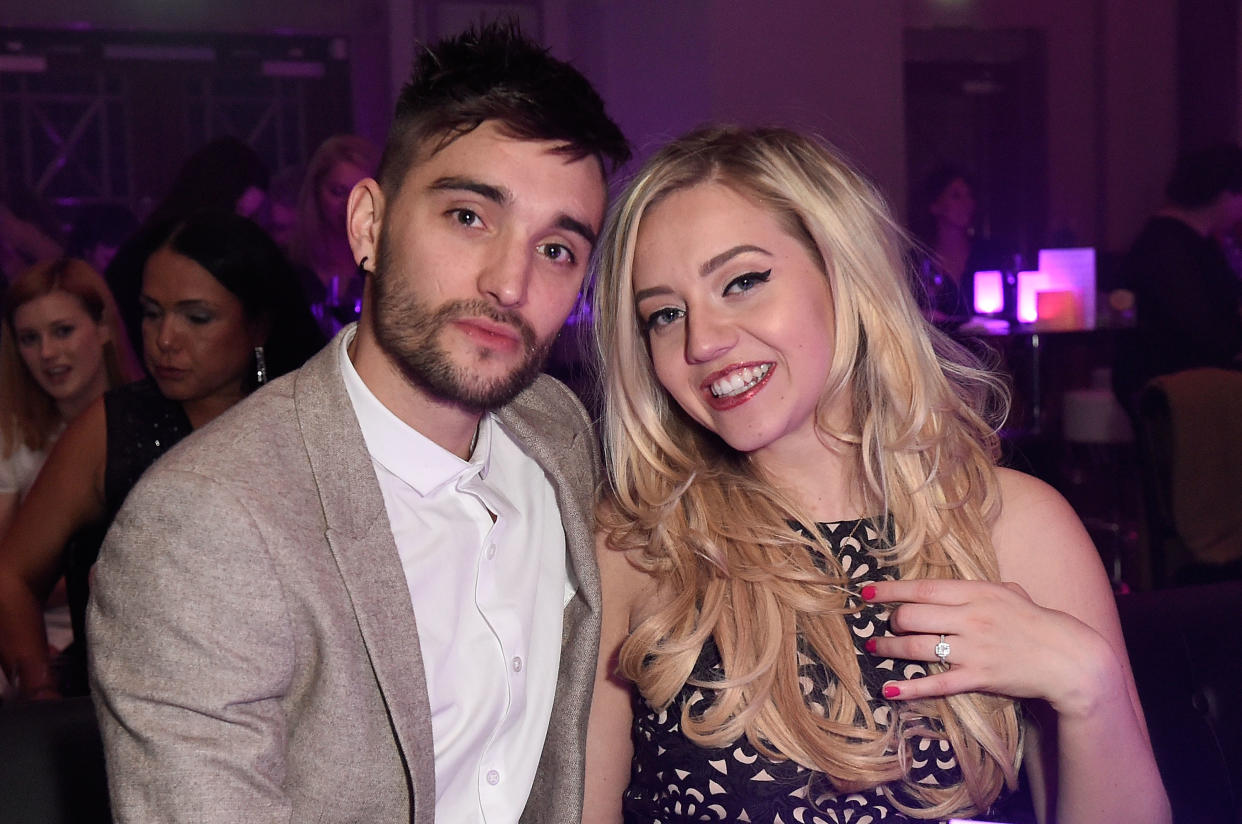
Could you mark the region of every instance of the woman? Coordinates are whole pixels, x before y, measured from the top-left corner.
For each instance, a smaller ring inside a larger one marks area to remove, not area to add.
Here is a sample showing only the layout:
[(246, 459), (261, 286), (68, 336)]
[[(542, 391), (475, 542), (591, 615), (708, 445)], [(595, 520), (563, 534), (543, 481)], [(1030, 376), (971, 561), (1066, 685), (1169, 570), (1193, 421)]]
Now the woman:
[(173, 226), (204, 210), (231, 210), (244, 217), (259, 220), (266, 214), (270, 173), (264, 160), (244, 141), (232, 136), (222, 136), (209, 141), (186, 159), (163, 196), (138, 228), (120, 247), (111, 258), (104, 275), (117, 300), (123, 321), (132, 340), (141, 338), (142, 317), (138, 298), (147, 259), (168, 235)]
[[(175, 228), (146, 262), (142, 287), (144, 360), (153, 378), (107, 392), (68, 427), (54, 448), (0, 548), (0, 662), (23, 698), (56, 697), (66, 683), (70, 692), (84, 690), (83, 621), (90, 569), (98, 552), (99, 538), (146, 467), (183, 437), (217, 417), (261, 383), (299, 366), (323, 342), (312, 317), (299, 297), (293, 272), (262, 228), (228, 211), (197, 214)], [(55, 680), (38, 616), (41, 604), (63, 565), (74, 623), (76, 655), (67, 656), (62, 684)], [(76, 538), (67, 552), (61, 550), (76, 531), (92, 527), (98, 534)]]
[(997, 255), (975, 236), (976, 203), (974, 188), (965, 172), (953, 166), (944, 166), (932, 172), (921, 185), (912, 224), (927, 250), (917, 263), (925, 315), (934, 323), (947, 330), (955, 329), (975, 315), (973, 273), (981, 269), (994, 269), (1002, 265)]
[(33, 482), (51, 446), (65, 426), (107, 389), (137, 378), (139, 370), (121, 324), (112, 297), (101, 276), (81, 259), (61, 258), (33, 266), (14, 280), (4, 296), (4, 315), (0, 323), (0, 538), (5, 534), (19, 502)]
[(292, 236), (291, 257), (304, 271), (304, 288), (325, 332), (334, 333), (345, 323), (356, 319), (360, 310), (362, 285), (346, 232), (346, 206), (350, 192), (357, 182), (376, 173), (380, 155), (375, 146), (364, 138), (353, 135), (338, 135), (323, 141), (309, 162), (298, 197), (297, 220)]
[[(995, 423), (976, 410), (997, 410), (997, 382), (923, 321), (906, 285), (898, 231), (871, 186), (823, 146), (788, 131), (717, 129), (696, 132), (659, 151), (631, 183), (605, 230), (596, 305), (599, 341), (608, 372), (604, 440), (612, 491), (599, 513), (605, 624), (588, 743), (587, 821), (685, 820), (896, 821), (983, 815), (1024, 767), (1041, 821), (1169, 821), (1168, 806), (1147, 738), (1109, 586), (1091, 542), (1062, 498), (1033, 478), (996, 467)], [(641, 695), (631, 704), (627, 680)]]

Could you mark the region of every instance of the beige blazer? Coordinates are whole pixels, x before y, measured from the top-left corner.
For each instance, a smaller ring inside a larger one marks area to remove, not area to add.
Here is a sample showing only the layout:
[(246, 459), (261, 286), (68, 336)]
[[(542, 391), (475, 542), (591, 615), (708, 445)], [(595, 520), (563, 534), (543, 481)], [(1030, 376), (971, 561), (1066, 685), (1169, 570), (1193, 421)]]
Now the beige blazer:
[[(370, 458), (339, 372), (339, 347), (335, 340), (298, 372), (276, 381), (182, 443), (144, 475), (113, 524), (97, 565), (88, 617), (91, 679), (105, 745), (114, 815), (121, 822), (433, 822), (435, 797), (432, 732), (415, 616)], [(585, 730), (598, 643), (601, 595), (592, 539), (592, 505), (600, 466), (587, 414), (566, 387), (543, 375), (499, 414), (500, 420), (546, 471), (555, 487), (578, 590), (565, 612), (562, 656), (551, 726), (523, 822), (580, 821)]]

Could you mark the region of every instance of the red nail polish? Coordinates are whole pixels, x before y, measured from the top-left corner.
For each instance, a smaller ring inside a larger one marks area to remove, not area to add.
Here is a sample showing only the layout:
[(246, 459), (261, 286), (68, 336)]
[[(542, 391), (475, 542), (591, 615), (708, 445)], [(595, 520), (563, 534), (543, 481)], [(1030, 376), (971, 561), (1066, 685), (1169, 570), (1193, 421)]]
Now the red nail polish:
[(868, 653), (875, 653), (878, 646), (876, 638), (868, 638), (865, 643), (865, 648)]
[(876, 588), (874, 585), (866, 585), (861, 589), (860, 594), (863, 600), (869, 601), (875, 598)]
[(883, 694), (885, 698), (897, 698), (900, 694), (900, 689), (895, 685), (890, 684), (883, 687)]

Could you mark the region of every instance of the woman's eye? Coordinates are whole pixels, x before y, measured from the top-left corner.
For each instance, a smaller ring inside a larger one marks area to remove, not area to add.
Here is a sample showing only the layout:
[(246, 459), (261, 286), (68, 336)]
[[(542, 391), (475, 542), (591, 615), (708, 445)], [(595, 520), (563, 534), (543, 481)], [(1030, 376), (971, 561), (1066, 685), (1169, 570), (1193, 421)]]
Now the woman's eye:
[(724, 290), (724, 295), (746, 292), (752, 289), (756, 286), (769, 280), (771, 273), (771, 269), (761, 272), (753, 272), (744, 274), (735, 278), (728, 283)]
[(645, 327), (648, 332), (652, 331), (656, 331), (673, 323), (677, 320), (684, 314), (683, 310), (671, 307), (665, 307), (655, 311), (648, 316), (646, 322)]
[(57, 326), (53, 331), (55, 337), (62, 339), (69, 338), (75, 331), (76, 327), (72, 325), (63, 325), (61, 326)]
[(38, 335), (33, 333), (25, 333), (17, 335), (17, 341), (20, 346), (27, 347), (37, 345), (38, 341)]
[(576, 262), (576, 257), (568, 247), (559, 243), (547, 243), (539, 245), (538, 249), (545, 257), (556, 262), (561, 262), (572, 264)]
[(202, 314), (189, 314), (187, 317), (191, 323), (198, 325), (203, 325), (209, 323), (212, 319), (212, 315)]

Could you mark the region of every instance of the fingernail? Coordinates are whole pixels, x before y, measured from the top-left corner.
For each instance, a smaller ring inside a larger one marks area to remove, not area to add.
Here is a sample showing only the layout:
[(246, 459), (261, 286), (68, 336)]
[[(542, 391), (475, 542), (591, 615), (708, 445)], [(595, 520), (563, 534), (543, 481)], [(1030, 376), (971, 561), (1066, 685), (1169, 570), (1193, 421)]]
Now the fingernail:
[(882, 691), (885, 698), (897, 698), (900, 694), (900, 689), (895, 685), (890, 684), (884, 686)]
[(861, 589), (860, 594), (863, 600), (869, 601), (874, 599), (876, 592), (876, 587), (873, 585), (866, 585)]
[(867, 652), (870, 653), (875, 653), (878, 645), (876, 638), (870, 638), (866, 640), (864, 645)]

